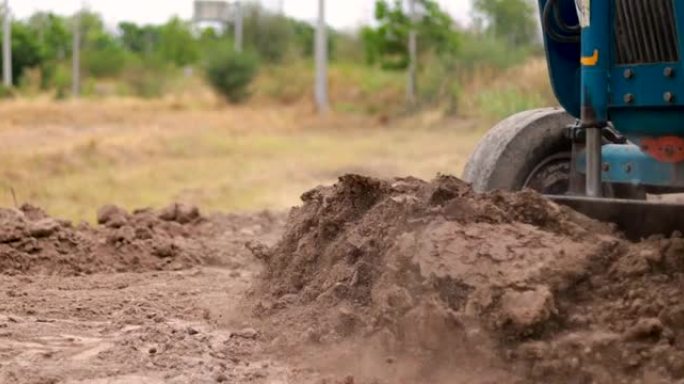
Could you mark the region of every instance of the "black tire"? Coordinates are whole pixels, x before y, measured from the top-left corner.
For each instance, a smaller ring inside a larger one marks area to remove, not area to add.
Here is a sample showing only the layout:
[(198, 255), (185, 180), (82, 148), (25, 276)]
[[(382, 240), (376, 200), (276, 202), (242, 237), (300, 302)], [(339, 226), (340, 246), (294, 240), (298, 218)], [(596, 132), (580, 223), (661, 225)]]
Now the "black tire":
[[(475, 191), (484, 192), (495, 190), (517, 191), (526, 188), (531, 188), (541, 193), (553, 195), (561, 195), (569, 193), (572, 142), (564, 134), (565, 128), (574, 122), (574, 118), (560, 108), (544, 108), (519, 113), (504, 120), (491, 129), (480, 142), (465, 167), (463, 179), (472, 184)], [(646, 195), (643, 189), (629, 185), (604, 184), (604, 196), (628, 199), (645, 199)]]
[(505, 119), (489, 130), (480, 142), (471, 156), (465, 168), (463, 176), (464, 180), (472, 184), (475, 191), (482, 192), (497, 190), (510, 190), (514, 191), (523, 189), (525, 184), (533, 170), (546, 159), (558, 154), (569, 153), (571, 149), (571, 142), (564, 135), (564, 128), (573, 123), (574, 119), (562, 109), (556, 108), (546, 108), (522, 112)]

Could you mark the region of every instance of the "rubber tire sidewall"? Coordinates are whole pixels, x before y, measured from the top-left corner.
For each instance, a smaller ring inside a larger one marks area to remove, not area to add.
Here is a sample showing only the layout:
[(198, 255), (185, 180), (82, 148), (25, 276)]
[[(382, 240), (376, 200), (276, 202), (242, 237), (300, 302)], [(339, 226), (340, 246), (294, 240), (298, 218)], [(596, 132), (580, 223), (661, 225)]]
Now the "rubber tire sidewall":
[(514, 191), (522, 189), (527, 178), (537, 165), (548, 157), (558, 153), (570, 151), (572, 146), (571, 142), (564, 134), (564, 129), (576, 120), (561, 108), (543, 108), (519, 113), (500, 122), (486, 133), (467, 162), (462, 178), (473, 185), (474, 190), (481, 192), (496, 190), (505, 190)]

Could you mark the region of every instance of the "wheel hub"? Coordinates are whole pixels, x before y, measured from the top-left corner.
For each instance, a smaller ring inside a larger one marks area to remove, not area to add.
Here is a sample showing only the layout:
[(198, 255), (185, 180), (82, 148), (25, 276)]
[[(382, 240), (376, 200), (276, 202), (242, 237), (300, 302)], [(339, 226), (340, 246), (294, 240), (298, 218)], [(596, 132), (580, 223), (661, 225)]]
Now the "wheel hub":
[(567, 153), (563, 153), (548, 157), (535, 167), (528, 177), (522, 187), (532, 189), (540, 193), (548, 195), (564, 195), (568, 193), (570, 189), (571, 155)]

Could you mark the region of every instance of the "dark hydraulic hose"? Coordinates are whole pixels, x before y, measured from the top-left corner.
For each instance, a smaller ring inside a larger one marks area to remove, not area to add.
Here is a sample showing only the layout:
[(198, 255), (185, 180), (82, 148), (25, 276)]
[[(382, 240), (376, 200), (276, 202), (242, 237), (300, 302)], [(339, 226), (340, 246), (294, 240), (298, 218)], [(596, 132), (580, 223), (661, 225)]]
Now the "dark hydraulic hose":
[[(561, 18), (558, 6), (557, 0), (548, 0), (544, 8), (542, 16), (542, 26), (545, 33), (554, 41), (561, 43), (578, 43), (580, 40), (580, 26), (568, 26)], [(565, 32), (565, 34), (558, 31), (553, 27), (556, 26)]]
[(553, 13), (556, 24), (562, 32), (568, 34), (573, 35), (577, 35), (581, 33), (581, 27), (579, 23), (575, 25), (568, 25), (563, 19), (561, 15), (560, 8), (556, 0), (551, 0), (554, 4), (553, 9)]

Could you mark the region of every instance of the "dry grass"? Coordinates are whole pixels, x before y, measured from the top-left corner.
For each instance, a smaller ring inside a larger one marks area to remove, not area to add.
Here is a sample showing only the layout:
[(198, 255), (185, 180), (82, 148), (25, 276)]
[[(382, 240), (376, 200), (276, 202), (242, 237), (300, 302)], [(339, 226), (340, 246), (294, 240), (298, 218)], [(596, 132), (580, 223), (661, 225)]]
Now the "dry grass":
[[(335, 109), (342, 112), (379, 114), (386, 115), (394, 114), (405, 109), (405, 89), (406, 77), (402, 71), (388, 71), (355, 63), (335, 62), (329, 67), (329, 92), (331, 102)], [(253, 101), (262, 104), (275, 103), (289, 105), (303, 103), (307, 103), (313, 108), (312, 90), (314, 89), (314, 70), (313, 63), (306, 61), (297, 61), (283, 66), (263, 67), (253, 86)]]
[(339, 175), (350, 172), (382, 176), (414, 176), (429, 178), (440, 172), (458, 174), (479, 135), (472, 122), (444, 119), (442, 115), (426, 113), (411, 119), (382, 124), (375, 118), (346, 114), (333, 114), (324, 118), (317, 117), (308, 106), (296, 105), (285, 107), (230, 107), (213, 104), (185, 104), (176, 99), (152, 101), (111, 99), (107, 100), (58, 103), (44, 100), (5, 102), (0, 107), (0, 206), (14, 205), (13, 191), (19, 203), (28, 202), (44, 207), (52, 214), (78, 220), (91, 220), (96, 208), (107, 203), (116, 203), (127, 207), (160, 206), (174, 200), (186, 201), (210, 210), (245, 211), (264, 209), (284, 209), (296, 204), (301, 193), (316, 185), (333, 182)]
[(480, 118), (491, 121), (495, 121), (520, 111), (535, 108), (557, 105), (549, 82), (546, 62), (544, 58), (533, 58), (522, 65), (514, 67), (503, 73), (491, 68), (478, 68), (468, 77), (464, 87), (459, 110), (468, 116)]
[(543, 60), (533, 60), (504, 74), (483, 71), (471, 74), (464, 86), (465, 97), (459, 110), (466, 118), (450, 119), (437, 112), (426, 112), (410, 118), (392, 119), (397, 108), (402, 109), (404, 75), (337, 64), (331, 71), (331, 92), (336, 111), (323, 118), (317, 116), (307, 95), (311, 93), (308, 63), (301, 63), (302, 68), (271, 68), (260, 77), (255, 85), (255, 98), (245, 107), (226, 106), (195, 77), (187, 78), (163, 99), (149, 100), (101, 97), (97, 100), (56, 102), (45, 96), (1, 102), (0, 110), (0, 206), (28, 202), (44, 207), (52, 214), (72, 219), (91, 219), (96, 208), (107, 203), (117, 203), (129, 208), (164, 205), (174, 200), (186, 201), (210, 210), (243, 211), (266, 209), (284, 209), (296, 204), (301, 193), (317, 185), (331, 183), (341, 174), (352, 172), (381, 176), (415, 176), (428, 179), (438, 173), (460, 174), (468, 155), (486, 127), (496, 120), (519, 110), (554, 104), (546, 79), (546, 66)]

